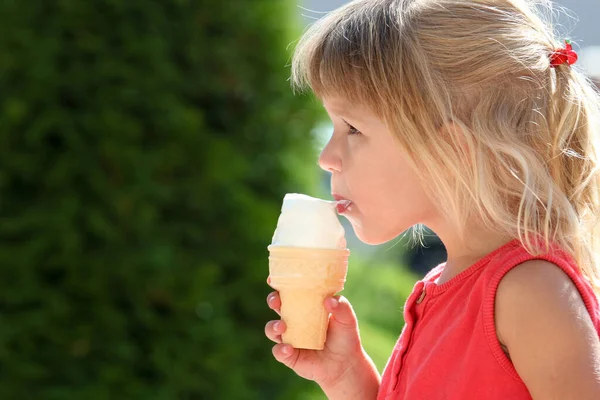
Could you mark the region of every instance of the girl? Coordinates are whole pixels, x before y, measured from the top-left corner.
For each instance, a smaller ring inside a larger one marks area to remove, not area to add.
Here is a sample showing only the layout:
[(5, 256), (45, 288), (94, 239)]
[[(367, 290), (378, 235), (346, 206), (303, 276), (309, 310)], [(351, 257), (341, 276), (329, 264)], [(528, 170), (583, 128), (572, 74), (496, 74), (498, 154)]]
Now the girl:
[[(319, 21), (303, 36), (294, 54), (292, 80), (297, 88), (310, 87), (323, 104), (334, 124), (334, 133), (320, 156), (320, 167), (330, 172), (334, 198), (350, 200), (349, 206), (338, 211), (350, 220), (360, 240), (373, 244), (386, 242), (415, 224), (424, 224), (437, 233), (447, 249), (448, 259), (417, 283), (405, 307), (405, 326), (381, 378), (361, 345), (356, 318), (348, 301), (342, 297), (326, 298), (325, 307), (332, 313), (325, 350), (320, 351), (298, 350), (279, 342), (286, 323), (271, 320), (264, 331), (274, 342), (273, 356), (304, 378), (316, 381), (330, 399), (600, 399), (600, 309), (596, 295), (600, 292), (598, 216), (600, 212), (600, 98), (586, 78), (572, 66), (577, 57), (569, 42), (557, 41), (543, 18), (543, 10), (552, 10), (548, 2), (520, 0), (355, 0)], [(269, 306), (277, 311), (281, 305), (276, 291), (267, 297)]]

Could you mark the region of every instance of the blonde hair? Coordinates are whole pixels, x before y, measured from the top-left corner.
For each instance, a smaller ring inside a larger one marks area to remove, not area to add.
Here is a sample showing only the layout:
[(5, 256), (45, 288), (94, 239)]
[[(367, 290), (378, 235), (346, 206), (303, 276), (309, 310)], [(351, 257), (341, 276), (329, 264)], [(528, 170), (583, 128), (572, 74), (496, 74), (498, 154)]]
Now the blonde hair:
[[(553, 50), (564, 45), (555, 35), (544, 11), (553, 11), (550, 1), (502, 0), (356, 0), (328, 14), (311, 26), (298, 43), (292, 62), (292, 83), (295, 89), (310, 89), (320, 98), (339, 96), (368, 107), (384, 120), (409, 155), (428, 191), (438, 202), (441, 210), (465, 241), (467, 232), (464, 222), (476, 218), (490, 229), (520, 240), (531, 254), (541, 254), (554, 242), (571, 254), (596, 291), (600, 291), (598, 216), (600, 212), (600, 97), (589, 80), (573, 66), (565, 64), (552, 69), (548, 58)], [(450, 122), (460, 129), (442, 130)]]

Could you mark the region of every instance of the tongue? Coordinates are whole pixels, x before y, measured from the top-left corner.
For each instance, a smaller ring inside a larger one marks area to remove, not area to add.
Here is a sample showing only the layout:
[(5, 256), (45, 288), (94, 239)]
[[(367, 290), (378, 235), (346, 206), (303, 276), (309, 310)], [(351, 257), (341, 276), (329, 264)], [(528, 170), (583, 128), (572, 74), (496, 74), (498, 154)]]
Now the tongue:
[(349, 207), (352, 202), (349, 200), (340, 200), (336, 202), (336, 209), (338, 213), (342, 213), (344, 211)]

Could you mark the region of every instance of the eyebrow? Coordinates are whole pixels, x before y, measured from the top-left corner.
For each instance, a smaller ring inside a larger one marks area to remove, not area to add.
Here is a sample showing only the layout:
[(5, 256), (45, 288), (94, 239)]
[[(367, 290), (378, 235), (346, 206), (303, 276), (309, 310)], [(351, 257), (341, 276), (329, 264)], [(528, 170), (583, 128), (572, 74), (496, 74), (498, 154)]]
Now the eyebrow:
[(341, 120), (346, 124), (350, 126), (354, 126), (349, 122), (343, 117), (340, 117)]

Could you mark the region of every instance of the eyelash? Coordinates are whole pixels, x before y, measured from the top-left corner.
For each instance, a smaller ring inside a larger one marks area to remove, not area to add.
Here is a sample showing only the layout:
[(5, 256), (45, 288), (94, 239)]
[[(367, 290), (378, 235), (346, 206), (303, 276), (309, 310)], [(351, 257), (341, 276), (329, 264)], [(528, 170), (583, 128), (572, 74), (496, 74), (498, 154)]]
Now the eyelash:
[(361, 134), (361, 132), (347, 122), (346, 121), (342, 121), (348, 126), (349, 130), (348, 134), (351, 135), (356, 135)]

